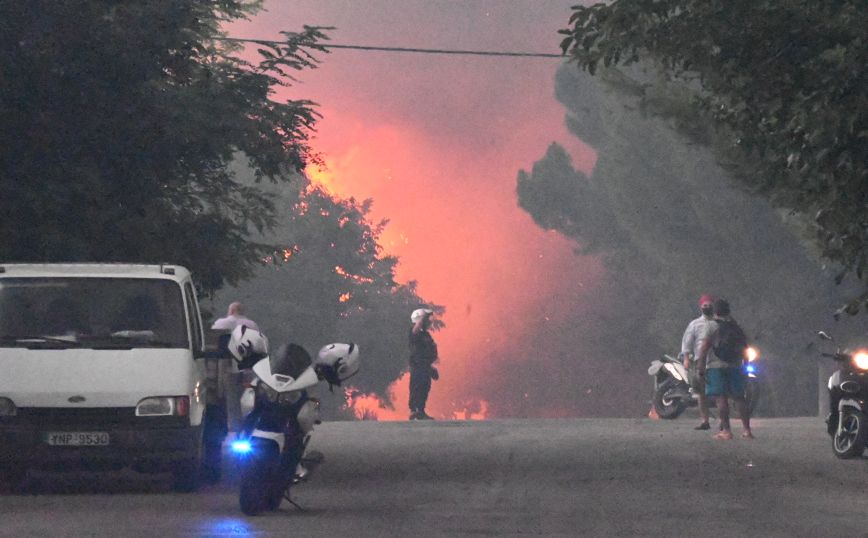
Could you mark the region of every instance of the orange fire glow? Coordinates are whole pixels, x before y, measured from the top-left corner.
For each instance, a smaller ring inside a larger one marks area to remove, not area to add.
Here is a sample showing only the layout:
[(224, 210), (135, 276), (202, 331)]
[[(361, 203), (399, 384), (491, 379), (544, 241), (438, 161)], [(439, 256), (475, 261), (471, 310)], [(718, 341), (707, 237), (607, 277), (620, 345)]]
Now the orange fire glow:
[[(583, 314), (583, 295), (603, 274), (601, 263), (574, 255), (574, 244), (558, 234), (543, 232), (517, 204), (515, 192), (517, 172), (541, 158), (552, 141), (559, 141), (573, 156), (575, 168), (590, 174), (597, 154), (565, 130), (564, 109), (553, 96), (553, 79), (559, 63), (515, 61), (505, 72), (504, 64), (485, 59), (419, 58), (334, 51), (314, 72), (304, 73), (304, 85), (278, 89), (275, 99), (311, 98), (320, 103), (321, 120), (311, 145), (323, 160), (305, 171), (312, 184), (342, 198), (374, 199), (370, 220), (390, 219), (379, 240), (387, 254), (400, 257), (396, 278), (400, 283), (416, 279), (420, 296), (445, 307), (445, 329), (434, 334), (440, 353), (440, 380), (433, 384), (427, 412), (438, 418), (482, 418), (509, 413), (512, 392), (502, 388), (509, 382), (524, 383), (524, 376), (543, 383), (558, 378), (558, 371), (549, 371), (535, 344), (558, 330), (556, 321)], [(370, 11), (338, 9), (321, 2), (270, 3), (269, 16), (236, 25), (236, 35), (272, 35), (287, 25), (322, 20), (347, 29), (336, 36), (365, 41), (378, 22)], [(359, 417), (406, 421), (409, 383), (406, 373), (391, 385), (386, 403), (375, 395), (353, 393), (347, 404)], [(544, 12), (553, 19), (534, 21), (535, 41), (547, 44), (564, 15), (553, 7)], [(415, 40), (419, 35), (404, 26), (405, 38)], [(551, 414), (564, 415), (574, 412), (566, 405)], [(442, 37), (436, 31), (430, 38), (442, 46)], [(449, 13), (466, 14), (454, 7)]]
[[(394, 421), (408, 420), (409, 411), (405, 411), (388, 402), (395, 402), (400, 408), (407, 402), (409, 391), (409, 373), (405, 373), (389, 387), (389, 397), (387, 401), (375, 394), (365, 393), (351, 387), (345, 388), (344, 392), (345, 400), (344, 409), (351, 410), (358, 420)], [(483, 420), (489, 417), (489, 402), (470, 398), (459, 402), (449, 402), (448, 407), (437, 406), (438, 411), (429, 413), (435, 418), (450, 420)]]
[(344, 269), (340, 266), (335, 266), (334, 270), (336, 274), (337, 274), (347, 279), (352, 280), (359, 283), (372, 283), (375, 281), (371, 278), (362, 276), (349, 273)]

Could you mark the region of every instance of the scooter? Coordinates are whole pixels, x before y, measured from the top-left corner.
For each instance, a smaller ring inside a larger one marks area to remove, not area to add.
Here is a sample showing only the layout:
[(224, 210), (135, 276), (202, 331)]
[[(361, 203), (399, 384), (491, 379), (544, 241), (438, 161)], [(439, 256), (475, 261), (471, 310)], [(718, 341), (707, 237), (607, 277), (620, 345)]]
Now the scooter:
[[(858, 349), (851, 352), (838, 349), (833, 353), (820, 353), (824, 357), (831, 358), (837, 362), (839, 369), (830, 376), (828, 383), (830, 399), (830, 412), (826, 420), (827, 430), (832, 439), (833, 452), (838, 458), (847, 459), (861, 457), (868, 443), (868, 389), (868, 349)], [(833, 338), (821, 330), (818, 335), (824, 340), (833, 341)]]
[[(688, 371), (684, 366), (682, 361), (670, 355), (664, 354), (661, 360), (653, 360), (647, 372), (654, 380), (653, 406), (658, 416), (663, 419), (676, 419), (689, 407), (697, 407), (699, 395), (691, 389)], [(746, 376), (745, 398), (752, 415), (761, 394), (758, 361), (760, 355), (758, 349), (752, 346), (747, 348), (743, 369)], [(710, 398), (709, 407), (715, 407), (714, 401)]]

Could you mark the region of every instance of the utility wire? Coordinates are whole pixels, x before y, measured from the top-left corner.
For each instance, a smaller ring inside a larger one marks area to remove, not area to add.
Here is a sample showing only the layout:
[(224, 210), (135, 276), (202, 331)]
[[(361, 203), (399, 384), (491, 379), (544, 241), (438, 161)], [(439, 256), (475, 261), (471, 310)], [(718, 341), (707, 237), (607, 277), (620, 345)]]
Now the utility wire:
[[(357, 45), (333, 44), (326, 44), (318, 43), (317, 46), (327, 49), (348, 49), (368, 51), (398, 52), (411, 53), (437, 54), (454, 55), (472, 55), (479, 56), (512, 57), (565, 58), (564, 55), (559, 54), (524, 52), (490, 51), (459, 50), (445, 49), (435, 49), (400, 47), (371, 46)], [(214, 39), (222, 41), (256, 43), (266, 45), (281, 45), (286, 43), (279, 41), (255, 39), (221, 37)]]

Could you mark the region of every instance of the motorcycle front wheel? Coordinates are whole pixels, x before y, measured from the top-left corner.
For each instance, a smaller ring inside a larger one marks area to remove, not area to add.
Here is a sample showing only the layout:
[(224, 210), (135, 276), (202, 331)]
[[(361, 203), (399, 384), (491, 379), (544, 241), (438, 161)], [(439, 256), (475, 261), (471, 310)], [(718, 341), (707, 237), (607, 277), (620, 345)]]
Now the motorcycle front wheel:
[(836, 431), (833, 437), (833, 451), (838, 458), (847, 459), (861, 457), (868, 441), (868, 417), (860, 411), (853, 409), (844, 409), (840, 427)]
[(241, 510), (245, 515), (254, 516), (265, 510), (265, 497), (264, 492), (265, 486), (262, 482), (267, 478), (258, 472), (254, 472), (251, 468), (250, 472), (245, 472), (241, 478), (241, 485), (239, 498), (239, 502)]
[(655, 410), (660, 418), (665, 419), (675, 419), (683, 413), (687, 406), (680, 397), (673, 397), (673, 393), (675, 393), (680, 383), (673, 378), (669, 378), (659, 385), (653, 397), (653, 403)]
[(273, 448), (259, 445), (261, 453), (256, 455), (249, 461), (245, 463), (242, 473), (239, 500), (240, 508), (245, 515), (253, 516), (270, 509), (271, 502), (270, 495), (273, 489), (275, 462), (277, 455), (277, 447)]
[(760, 399), (761, 392), (760, 383), (756, 378), (749, 378), (746, 383), (745, 394), (745, 398), (751, 418), (754, 416), (757, 404)]

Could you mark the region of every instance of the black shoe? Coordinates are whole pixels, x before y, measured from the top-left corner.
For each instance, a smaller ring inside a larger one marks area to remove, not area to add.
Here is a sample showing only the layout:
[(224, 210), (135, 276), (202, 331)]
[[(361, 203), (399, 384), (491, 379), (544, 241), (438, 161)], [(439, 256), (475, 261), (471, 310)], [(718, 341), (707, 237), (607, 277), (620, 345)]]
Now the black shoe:
[(416, 420), (434, 420), (432, 416), (427, 415), (424, 410), (416, 413)]
[(710, 429), (710, 425), (708, 422), (704, 422), (694, 428), (696, 430), (708, 430)]

